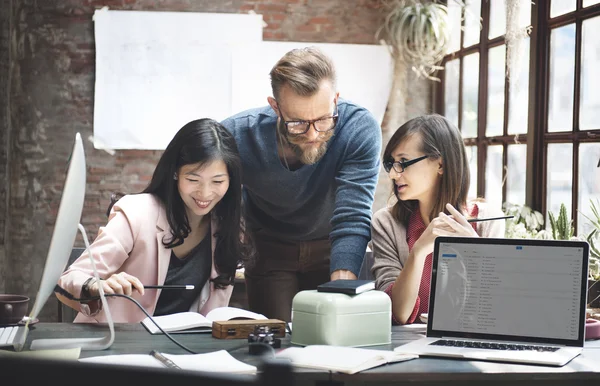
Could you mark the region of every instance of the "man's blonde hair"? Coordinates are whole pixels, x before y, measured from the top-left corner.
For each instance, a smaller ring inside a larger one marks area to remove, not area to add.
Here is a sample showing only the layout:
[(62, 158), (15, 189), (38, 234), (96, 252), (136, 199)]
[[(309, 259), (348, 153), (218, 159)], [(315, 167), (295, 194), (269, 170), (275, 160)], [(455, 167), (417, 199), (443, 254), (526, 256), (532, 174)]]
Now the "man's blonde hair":
[(322, 80), (330, 80), (335, 90), (336, 83), (336, 77), (334, 65), (330, 58), (315, 47), (306, 47), (292, 50), (287, 53), (275, 64), (270, 73), (273, 96), (278, 99), (280, 90), (284, 85), (288, 85), (296, 94), (303, 96), (310, 96), (315, 94), (319, 90)]

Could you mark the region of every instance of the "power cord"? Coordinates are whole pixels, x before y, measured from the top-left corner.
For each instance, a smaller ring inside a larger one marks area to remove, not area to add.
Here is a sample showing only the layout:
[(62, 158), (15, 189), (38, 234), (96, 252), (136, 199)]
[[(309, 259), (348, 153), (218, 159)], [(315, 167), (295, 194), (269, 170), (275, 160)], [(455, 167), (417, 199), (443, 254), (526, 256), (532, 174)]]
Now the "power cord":
[[(154, 319), (137, 300), (127, 295), (121, 294), (106, 294), (105, 292), (104, 296), (109, 297), (120, 297), (125, 298), (131, 301), (137, 305), (140, 309), (165, 336), (178, 346), (188, 352), (192, 354), (199, 354), (184, 345), (180, 343), (168, 333), (160, 327), (160, 326)], [(62, 295), (71, 300), (79, 302), (86, 302), (99, 300), (100, 296), (91, 297), (87, 298), (77, 298), (67, 291), (60, 286), (56, 285), (54, 291)]]

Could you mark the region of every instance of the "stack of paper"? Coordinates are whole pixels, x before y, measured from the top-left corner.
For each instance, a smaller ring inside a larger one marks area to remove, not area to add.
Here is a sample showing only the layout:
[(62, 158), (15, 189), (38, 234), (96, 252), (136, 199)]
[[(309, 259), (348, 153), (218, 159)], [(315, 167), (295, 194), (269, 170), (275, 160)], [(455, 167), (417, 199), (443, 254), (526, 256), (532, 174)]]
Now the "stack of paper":
[(417, 355), (410, 354), (406, 354), (390, 351), (349, 347), (318, 345), (311, 345), (303, 348), (297, 347), (289, 348), (279, 352), (276, 356), (290, 360), (293, 366), (316, 369), (334, 371), (351, 374), (389, 363), (399, 362), (417, 358)]
[[(236, 359), (223, 349), (219, 351), (202, 354), (171, 354), (161, 353), (166, 357), (172, 361), (182, 369), (189, 370), (217, 372), (222, 372), (242, 374), (247, 374), (256, 373), (257, 368), (240, 361)], [(110, 364), (114, 364), (132, 366), (157, 367), (166, 367), (159, 360), (150, 355), (138, 354), (123, 354), (121, 355), (112, 355), (91, 357), (78, 360), (81, 362)]]

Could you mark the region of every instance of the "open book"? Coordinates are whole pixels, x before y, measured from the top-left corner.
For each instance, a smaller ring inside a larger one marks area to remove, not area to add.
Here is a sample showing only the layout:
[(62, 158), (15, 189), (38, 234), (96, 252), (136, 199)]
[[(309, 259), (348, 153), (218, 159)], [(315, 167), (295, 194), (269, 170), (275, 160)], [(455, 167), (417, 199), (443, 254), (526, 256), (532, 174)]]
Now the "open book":
[[(199, 313), (193, 312), (184, 312), (154, 317), (152, 319), (162, 327), (166, 332), (173, 333), (212, 332), (212, 321), (223, 321), (235, 319), (253, 319), (258, 320), (267, 319), (264, 315), (234, 307), (220, 307), (212, 310), (205, 316)], [(147, 317), (140, 323), (152, 334), (161, 334), (161, 332), (155, 324)]]
[[(236, 359), (224, 350), (201, 354), (169, 354), (163, 353), (161, 354), (172, 361), (182, 369), (187, 370), (222, 372), (242, 374), (251, 373), (256, 373), (257, 368), (240, 361)], [(80, 359), (81, 362), (111, 364), (133, 366), (158, 367), (166, 368), (159, 360), (150, 355), (140, 354), (124, 354), (120, 355), (112, 355), (98, 356)]]
[(285, 349), (277, 353), (275, 357), (289, 359), (293, 366), (315, 369), (335, 371), (343, 373), (352, 374), (388, 363), (400, 362), (417, 358), (417, 355), (409, 354), (402, 354), (397, 352), (380, 350), (349, 347), (318, 345), (310, 345), (305, 347), (293, 347)]

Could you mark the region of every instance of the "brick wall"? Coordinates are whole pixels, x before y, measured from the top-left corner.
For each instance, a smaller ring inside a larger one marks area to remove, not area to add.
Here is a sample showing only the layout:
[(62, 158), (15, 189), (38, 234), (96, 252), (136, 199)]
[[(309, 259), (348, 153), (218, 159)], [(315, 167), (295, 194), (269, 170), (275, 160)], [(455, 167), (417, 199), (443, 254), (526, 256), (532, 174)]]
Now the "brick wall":
[[(263, 35), (265, 40), (306, 41), (375, 44), (374, 35), (383, 17), (380, 0), (103, 0), (0, 0), (2, 10), (0, 20), (0, 134), (0, 244), (0, 277), (0, 291), (24, 293), (34, 297), (40, 279), (60, 198), (66, 164), (75, 133), (80, 132), (84, 140), (88, 168), (86, 197), (82, 220), (91, 240), (95, 237), (99, 225), (106, 221), (105, 213), (112, 191), (137, 192), (145, 188), (161, 151), (116, 151), (114, 155), (94, 148), (88, 138), (92, 135), (93, 119), (94, 62), (93, 11), (107, 5), (110, 9), (135, 10), (213, 12), (238, 13), (252, 11), (262, 14), (267, 24)], [(55, 300), (53, 296), (41, 315), (47, 320), (55, 317)], [(2, 239), (4, 223), (9, 223), (7, 240)], [(12, 19), (3, 11), (12, 5)], [(11, 41), (10, 57), (12, 66), (9, 73), (8, 47)], [(5, 203), (9, 183), (10, 189), (8, 209)], [(418, 100), (418, 104), (428, 104), (428, 100)], [(82, 245), (80, 236), (75, 243)]]
[(7, 206), (9, 180), (8, 176), (9, 128), (9, 105), (8, 100), (9, 94), (8, 90), (9, 78), (8, 80), (10, 58), (9, 53), (10, 10), (9, 3), (0, 3), (0, 110), (0, 293), (5, 293), (5, 280), (7, 263), (6, 260), (6, 227), (8, 215)]

